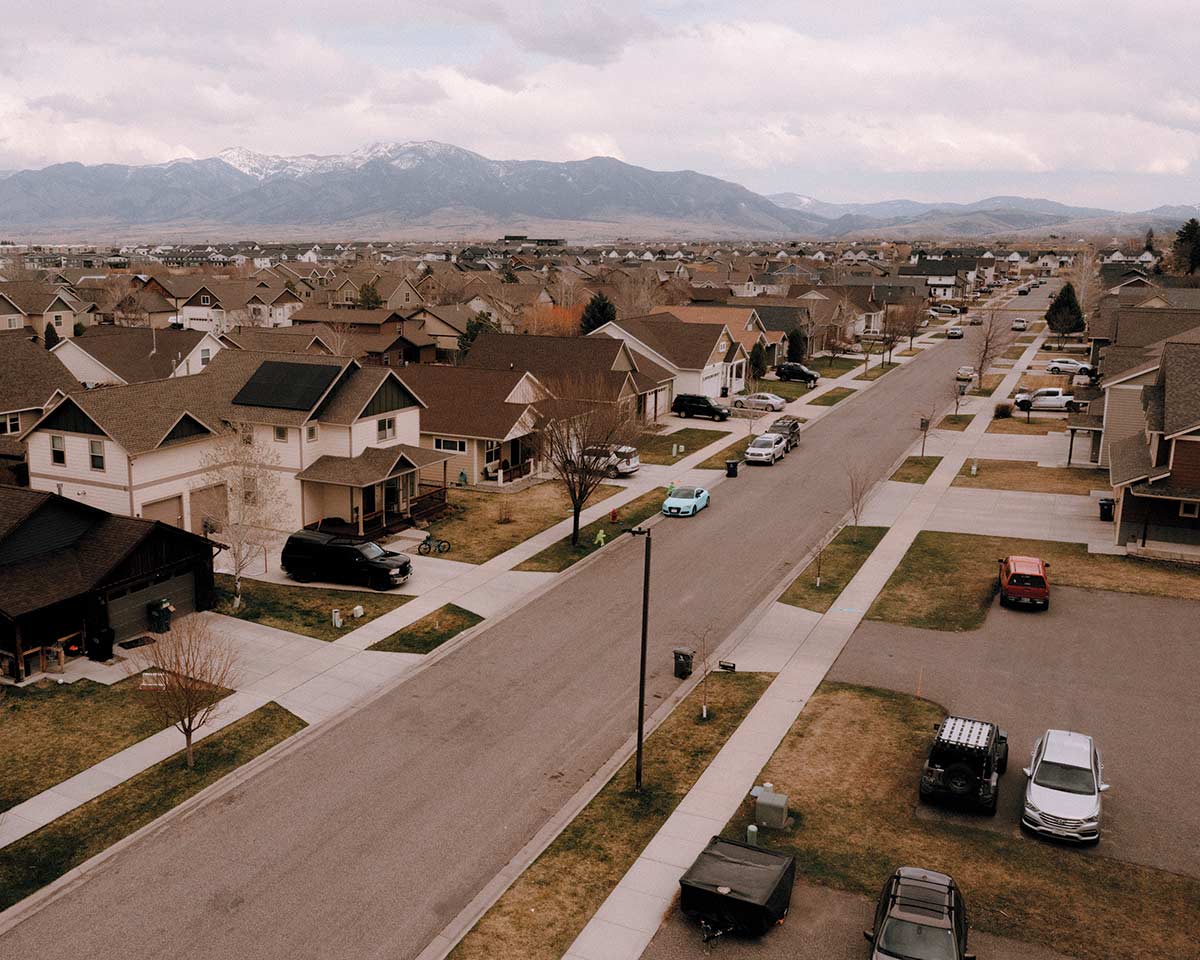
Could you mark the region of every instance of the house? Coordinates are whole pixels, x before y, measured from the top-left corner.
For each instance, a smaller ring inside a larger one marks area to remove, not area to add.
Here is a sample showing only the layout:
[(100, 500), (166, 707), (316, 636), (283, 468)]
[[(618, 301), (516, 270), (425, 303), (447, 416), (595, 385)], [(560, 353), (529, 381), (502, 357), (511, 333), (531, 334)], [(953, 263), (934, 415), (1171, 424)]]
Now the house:
[(17, 681), (50, 669), (62, 673), (68, 659), (83, 655), (89, 639), (105, 637), (117, 643), (148, 632), (148, 604), (166, 598), (178, 616), (213, 605), (213, 544), (201, 537), (155, 521), (114, 515), (90, 504), (47, 492), (0, 485), (0, 674)]
[(484, 331), (477, 336), (464, 362), (467, 367), (529, 372), (558, 399), (630, 404), (640, 418), (651, 421), (668, 412), (674, 395), (674, 375), (651, 358), (633, 351), (618, 337), (579, 337), (502, 334)]
[(1200, 329), (1167, 340), (1154, 381), (1141, 387), (1143, 415), (1142, 430), (1111, 443), (1109, 471), (1116, 502), (1114, 530), (1116, 543), (1139, 555), (1200, 562)]
[(432, 362), (453, 356), (457, 349), (457, 332), (453, 337), (454, 351), (442, 351), (438, 340), (426, 333), (430, 326), (428, 319), (409, 317), (400, 312), (385, 308), (351, 310), (342, 308), (306, 306), (293, 315), (293, 329), (300, 328), (311, 333), (336, 352), (358, 358), (367, 362), (390, 366), (402, 366), (407, 363)]
[(0, 331), (0, 468), (7, 479), (14, 476), (12, 468), (23, 463), (25, 458), (25, 446), (19, 437), (51, 406), (68, 393), (80, 387), (69, 370), (32, 335), (32, 330)]
[(80, 303), (62, 286), (32, 281), (0, 281), (0, 330), (17, 330), (29, 327), (38, 337), (45, 338), (47, 327), (52, 327), (59, 338), (73, 337), (76, 322), (86, 323), (88, 316)]
[(366, 365), (346, 357), (224, 349), (197, 375), (78, 391), (59, 401), (25, 432), (31, 487), (81, 500), (121, 515), (155, 519), (200, 533), (219, 528), (227, 514), (227, 486), (220, 477), (219, 463), (230, 460), (232, 443), (252, 444), (255, 463), (279, 476), (278, 527), (285, 530), (317, 525), (361, 537), (401, 526), (445, 503), (445, 486), (420, 485), (417, 472), (449, 458), (419, 445), (421, 401), (390, 368)]
[(81, 384), (102, 385), (139, 382), (200, 373), (224, 346), (221, 340), (207, 332), (166, 328), (101, 326), (87, 329), (81, 336), (58, 342), (51, 351)]
[(426, 404), (421, 415), (420, 445), (449, 455), (448, 476), (463, 484), (500, 487), (539, 472), (536, 404), (551, 394), (532, 373), (524, 370), (490, 369), (480, 367), (432, 365), (406, 368), (403, 375), (406, 382)]
[(246, 327), (232, 327), (218, 338), (224, 346), (246, 350), (285, 353), (301, 353), (331, 355), (334, 351), (322, 339), (317, 325), (274, 328)]
[(458, 353), (458, 344), (459, 336), (466, 332), (468, 321), (475, 318), (479, 312), (467, 304), (434, 305), (429, 303), (405, 315), (406, 323), (404, 329), (407, 333), (415, 323), (418, 329), (433, 340), (436, 350), (436, 362), (443, 363), (453, 362)]
[(630, 347), (633, 356), (651, 361), (673, 378), (673, 393), (702, 394), (713, 398), (730, 396), (744, 390), (748, 356), (744, 348), (724, 325), (685, 323), (668, 312), (610, 322), (592, 332), (589, 337), (605, 336), (622, 340)]
[(703, 323), (723, 325), (741, 345), (748, 358), (756, 345), (762, 345), (768, 366), (773, 366), (782, 360), (786, 352), (786, 344), (780, 331), (768, 331), (753, 307), (721, 305), (717, 306), (659, 306), (651, 309), (651, 315), (667, 313), (687, 323)]

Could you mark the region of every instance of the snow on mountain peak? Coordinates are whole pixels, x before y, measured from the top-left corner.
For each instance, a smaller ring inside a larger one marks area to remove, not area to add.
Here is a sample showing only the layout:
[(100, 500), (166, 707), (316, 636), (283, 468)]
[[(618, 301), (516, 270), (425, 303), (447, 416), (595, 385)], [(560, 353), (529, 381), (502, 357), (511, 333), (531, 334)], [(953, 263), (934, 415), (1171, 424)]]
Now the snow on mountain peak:
[(263, 180), (277, 176), (300, 177), (312, 174), (355, 169), (373, 161), (384, 161), (402, 169), (410, 168), (428, 160), (470, 153), (455, 146), (435, 141), (397, 142), (391, 141), (380, 141), (366, 145), (347, 154), (283, 156), (261, 154), (242, 147), (233, 147), (222, 150), (216, 157), (245, 174)]

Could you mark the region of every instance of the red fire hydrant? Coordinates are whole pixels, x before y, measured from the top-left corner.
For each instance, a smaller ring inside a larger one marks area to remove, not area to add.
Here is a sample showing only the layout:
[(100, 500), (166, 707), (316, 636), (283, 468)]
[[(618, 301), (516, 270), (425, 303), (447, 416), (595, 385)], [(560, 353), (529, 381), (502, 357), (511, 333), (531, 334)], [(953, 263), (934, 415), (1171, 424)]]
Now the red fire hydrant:
[(609, 517), (610, 523), (614, 524), (618, 523), (618, 512), (616, 508), (614, 508), (610, 511), (610, 515)]

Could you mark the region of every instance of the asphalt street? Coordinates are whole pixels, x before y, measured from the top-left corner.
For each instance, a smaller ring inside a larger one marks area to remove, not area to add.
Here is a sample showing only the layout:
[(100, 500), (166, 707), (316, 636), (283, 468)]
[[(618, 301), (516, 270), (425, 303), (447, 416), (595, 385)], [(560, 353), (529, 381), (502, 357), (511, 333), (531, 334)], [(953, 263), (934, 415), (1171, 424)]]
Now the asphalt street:
[[(223, 796), (121, 851), (69, 895), (48, 904), (0, 940), (5, 956), (54, 958), (213, 958), (413, 958), (629, 737), (635, 725), (642, 543), (629, 539), (443, 659)], [(715, 488), (712, 507), (697, 517), (660, 523), (654, 529), (648, 710), (672, 691), (671, 648), (708, 630), (714, 644), (733, 630), (848, 507), (846, 464), (860, 466), (877, 480), (917, 437), (919, 414), (948, 404), (954, 369), (971, 361), (979, 328), (968, 327), (965, 341), (945, 343), (894, 371), (805, 431), (800, 447), (777, 466), (751, 469)]]

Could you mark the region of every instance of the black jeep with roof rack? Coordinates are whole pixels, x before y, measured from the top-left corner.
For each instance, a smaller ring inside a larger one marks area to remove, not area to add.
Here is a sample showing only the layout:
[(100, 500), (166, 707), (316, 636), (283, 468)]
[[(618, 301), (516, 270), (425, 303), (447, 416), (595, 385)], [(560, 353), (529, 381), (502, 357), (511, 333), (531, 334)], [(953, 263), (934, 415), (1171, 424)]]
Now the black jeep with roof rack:
[(971, 804), (990, 816), (996, 814), (999, 792), (999, 778), (1007, 769), (1008, 751), (1008, 735), (994, 723), (950, 715), (935, 727), (936, 733), (923, 768), (919, 789), (920, 800), (928, 801), (940, 798)]

